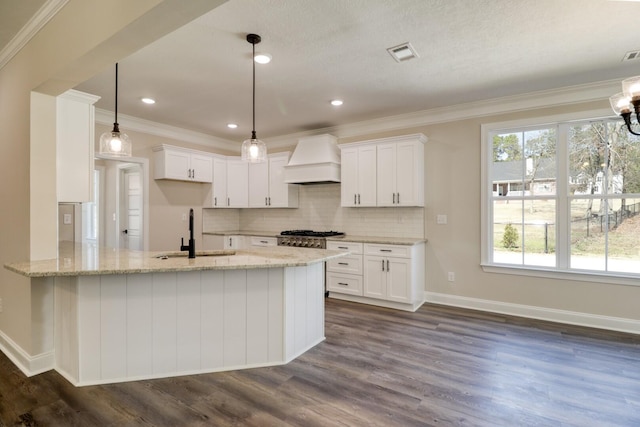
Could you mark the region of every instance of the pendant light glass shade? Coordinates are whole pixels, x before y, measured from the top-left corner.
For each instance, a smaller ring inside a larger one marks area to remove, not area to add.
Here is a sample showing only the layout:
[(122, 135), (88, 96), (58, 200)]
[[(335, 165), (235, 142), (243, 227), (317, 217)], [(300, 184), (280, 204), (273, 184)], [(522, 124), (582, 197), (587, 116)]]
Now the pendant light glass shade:
[(116, 62), (115, 98), (115, 116), (114, 125), (112, 131), (103, 133), (100, 138), (99, 150), (99, 154), (115, 157), (131, 157), (132, 153), (132, 146), (130, 138), (127, 134), (120, 132), (117, 120), (118, 100), (118, 65)]
[(254, 163), (258, 163), (266, 161), (267, 153), (266, 144), (262, 141), (254, 137), (256, 136), (254, 131), (251, 139), (246, 139), (242, 144), (242, 149), (241, 153), (243, 161)]
[(255, 128), (255, 62), (253, 59), (255, 56), (255, 44), (260, 43), (261, 37), (255, 34), (247, 34), (246, 40), (253, 45), (252, 63), (253, 67), (253, 126), (251, 138), (243, 141), (241, 151), (242, 160), (252, 163), (256, 163), (265, 162), (267, 159), (267, 151), (266, 144), (257, 138)]
[(132, 153), (132, 146), (131, 141), (128, 135), (119, 131), (118, 123), (114, 123), (114, 127), (112, 131), (103, 133), (100, 138), (100, 142), (99, 153), (104, 155), (120, 157), (131, 157)]

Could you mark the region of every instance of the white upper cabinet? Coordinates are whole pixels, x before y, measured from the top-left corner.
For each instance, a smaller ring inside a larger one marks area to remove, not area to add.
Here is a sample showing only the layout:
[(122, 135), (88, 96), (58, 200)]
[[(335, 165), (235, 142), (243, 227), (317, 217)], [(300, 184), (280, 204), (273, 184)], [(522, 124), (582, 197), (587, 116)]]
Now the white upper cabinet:
[(213, 159), (208, 153), (200, 152), (183, 148), (166, 145), (162, 145), (153, 148), (155, 161), (154, 176), (155, 179), (167, 179), (197, 182), (211, 183), (213, 179)]
[(340, 145), (342, 158), (341, 207), (354, 207), (377, 206), (384, 207), (397, 206), (424, 206), (424, 145), (427, 138), (421, 134), (409, 135)]
[(248, 163), (238, 158), (227, 158), (227, 202), (226, 207), (237, 208), (244, 208), (248, 207)]
[(377, 206), (424, 206), (424, 143), (418, 138), (412, 137), (402, 141), (377, 144)]
[(95, 108), (93, 104), (97, 101), (99, 97), (73, 90), (69, 90), (56, 98), (56, 144), (57, 196), (58, 202), (90, 202), (93, 197), (93, 183), (95, 131)]
[(213, 159), (213, 174), (212, 195), (210, 203), (210, 207), (227, 207), (228, 200), (227, 195), (227, 163), (226, 158), (214, 156)]
[(345, 147), (341, 147), (341, 206), (346, 207), (367, 207), (376, 206), (376, 145), (365, 145), (351, 146)]
[(284, 167), (288, 164), (289, 152), (270, 154), (266, 163), (249, 163), (249, 207), (286, 208), (298, 206), (298, 186), (293, 184), (288, 184), (284, 182)]

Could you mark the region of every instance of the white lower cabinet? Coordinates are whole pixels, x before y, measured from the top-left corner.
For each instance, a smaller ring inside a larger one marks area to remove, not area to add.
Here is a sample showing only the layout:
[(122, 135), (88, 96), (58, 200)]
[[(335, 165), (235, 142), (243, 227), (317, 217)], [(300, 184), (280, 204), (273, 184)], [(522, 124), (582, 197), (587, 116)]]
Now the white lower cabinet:
[(224, 237), (224, 245), (223, 249), (232, 249), (237, 250), (244, 249), (246, 245), (245, 241), (247, 237), (240, 235), (228, 235)]
[(363, 244), (355, 242), (327, 241), (327, 248), (328, 250), (348, 251), (352, 254), (338, 258), (329, 260), (326, 264), (326, 290), (330, 292), (360, 296), (363, 294), (362, 281), (363, 255)]
[(410, 311), (415, 311), (424, 301), (424, 278), (425, 274), (424, 261), (424, 243), (412, 245), (396, 245), (344, 242), (331, 242), (327, 242), (327, 249), (351, 251), (350, 255), (327, 262), (327, 288), (331, 297)]
[(272, 246), (277, 246), (277, 239), (278, 238), (274, 237), (254, 236), (250, 236), (250, 245), (253, 246), (263, 247)]

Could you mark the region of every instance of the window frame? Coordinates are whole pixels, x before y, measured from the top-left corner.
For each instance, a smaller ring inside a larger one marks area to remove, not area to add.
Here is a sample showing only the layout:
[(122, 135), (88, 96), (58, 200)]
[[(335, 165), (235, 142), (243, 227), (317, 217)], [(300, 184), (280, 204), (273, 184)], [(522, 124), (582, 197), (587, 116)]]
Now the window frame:
[(481, 267), (485, 272), (557, 279), (640, 286), (640, 274), (592, 270), (581, 270), (569, 268), (571, 242), (569, 233), (570, 215), (569, 205), (573, 199), (568, 195), (568, 167), (569, 161), (567, 149), (556, 151), (557, 182), (555, 198), (556, 202), (556, 267), (552, 267), (495, 263), (492, 258), (493, 254), (493, 197), (491, 175), (493, 156), (491, 136), (496, 132), (507, 133), (512, 131), (519, 132), (547, 127), (558, 127), (557, 146), (563, 143), (561, 136), (572, 124), (579, 122), (616, 119), (622, 120), (613, 116), (610, 109), (594, 110), (482, 124), (481, 129), (481, 253)]

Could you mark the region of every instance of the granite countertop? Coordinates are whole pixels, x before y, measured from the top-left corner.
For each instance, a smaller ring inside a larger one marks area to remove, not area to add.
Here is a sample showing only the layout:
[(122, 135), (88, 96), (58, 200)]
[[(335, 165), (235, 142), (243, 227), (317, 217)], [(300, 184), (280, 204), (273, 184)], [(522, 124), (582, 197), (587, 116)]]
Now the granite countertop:
[[(329, 241), (337, 241), (341, 240), (346, 241), (364, 243), (388, 244), (401, 245), (412, 245), (424, 243), (428, 240), (424, 238), (396, 237), (366, 236), (357, 236), (348, 234), (344, 236), (333, 236), (325, 238)], [(281, 232), (249, 231), (245, 231), (235, 230), (233, 231), (226, 231), (204, 232), (202, 233), (209, 235), (230, 236), (234, 235), (249, 236), (272, 237), (279, 237)]]
[(428, 240), (424, 238), (414, 238), (392, 237), (370, 236), (363, 236), (347, 235), (343, 237), (327, 237), (327, 241), (344, 241), (362, 243), (387, 244), (396, 245), (405, 245), (412, 246), (418, 244), (424, 243)]
[(67, 243), (60, 246), (59, 255), (57, 259), (20, 262), (4, 264), (6, 269), (28, 277), (43, 277), (124, 274), (213, 270), (269, 268), (303, 266), (325, 261), (345, 255), (347, 252), (305, 248), (277, 247), (257, 247), (246, 250), (196, 251), (196, 259), (188, 259), (186, 252), (162, 251), (153, 252), (106, 248), (93, 245)]
[(202, 234), (206, 235), (229, 236), (239, 235), (242, 236), (247, 236), (270, 237), (276, 237), (280, 236), (280, 232), (266, 231), (255, 231), (225, 230), (223, 231), (215, 231), (203, 232)]

